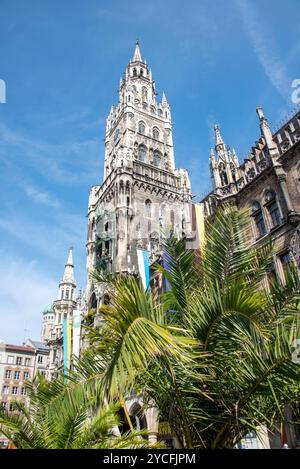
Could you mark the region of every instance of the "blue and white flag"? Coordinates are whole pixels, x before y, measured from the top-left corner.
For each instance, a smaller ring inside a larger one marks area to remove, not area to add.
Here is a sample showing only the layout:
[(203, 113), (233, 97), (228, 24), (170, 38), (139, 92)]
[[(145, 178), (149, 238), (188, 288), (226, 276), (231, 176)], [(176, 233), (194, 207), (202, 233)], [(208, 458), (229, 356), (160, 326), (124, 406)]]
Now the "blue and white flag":
[(147, 290), (149, 286), (150, 280), (149, 256), (149, 254), (147, 250), (137, 249), (138, 267), (142, 282), (145, 290)]

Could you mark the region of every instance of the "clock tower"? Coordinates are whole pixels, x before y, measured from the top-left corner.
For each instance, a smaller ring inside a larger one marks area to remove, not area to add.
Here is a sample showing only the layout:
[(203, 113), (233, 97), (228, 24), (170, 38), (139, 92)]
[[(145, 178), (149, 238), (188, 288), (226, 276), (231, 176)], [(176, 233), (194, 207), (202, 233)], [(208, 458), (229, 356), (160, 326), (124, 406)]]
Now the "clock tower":
[(138, 41), (132, 57), (126, 68), (125, 77), (120, 79), (118, 104), (111, 107), (106, 123), (105, 146), (104, 177), (101, 185), (92, 187), (89, 198), (88, 215), (87, 262), (88, 278), (88, 301), (90, 307), (96, 307), (109, 299), (105, 288), (95, 287), (89, 275), (96, 267), (115, 272), (125, 272), (138, 275), (137, 248), (147, 249), (152, 263), (160, 259), (162, 238), (170, 229), (178, 237), (187, 236), (191, 229), (189, 206), (191, 198), (191, 188), (187, 170), (175, 168), (170, 107), (164, 92), (159, 101), (151, 70), (141, 55)]

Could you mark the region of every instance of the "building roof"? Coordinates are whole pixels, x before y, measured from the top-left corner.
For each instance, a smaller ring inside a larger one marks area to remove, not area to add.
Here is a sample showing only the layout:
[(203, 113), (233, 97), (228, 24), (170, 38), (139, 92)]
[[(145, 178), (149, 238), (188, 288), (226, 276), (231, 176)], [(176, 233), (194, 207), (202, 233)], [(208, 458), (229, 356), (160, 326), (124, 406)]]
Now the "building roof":
[(32, 353), (33, 355), (34, 351), (34, 348), (29, 346), (22, 346), (10, 344), (0, 343), (0, 349), (9, 351), (14, 352)]
[(52, 314), (54, 313), (53, 304), (49, 304), (51, 305), (46, 306), (43, 311), (42, 314), (44, 315), (52, 313)]
[(48, 345), (44, 342), (40, 341), (36, 341), (29, 339), (28, 342), (30, 342), (34, 348), (38, 350), (39, 351), (45, 352), (49, 352), (50, 349)]

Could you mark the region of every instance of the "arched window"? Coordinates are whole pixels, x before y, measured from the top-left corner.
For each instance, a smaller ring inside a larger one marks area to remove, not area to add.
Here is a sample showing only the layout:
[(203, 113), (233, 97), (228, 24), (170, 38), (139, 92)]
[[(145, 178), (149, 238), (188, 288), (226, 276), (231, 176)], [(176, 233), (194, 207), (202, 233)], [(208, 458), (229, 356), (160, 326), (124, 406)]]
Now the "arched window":
[(171, 229), (174, 230), (174, 226), (175, 218), (174, 211), (172, 210), (171, 209), (170, 216)]
[(66, 293), (66, 300), (70, 299), (69, 298), (69, 291), (67, 288)]
[(108, 294), (105, 294), (103, 300), (103, 304), (105, 305), (109, 305), (110, 303), (110, 298)]
[(64, 299), (64, 290), (61, 290), (61, 299)]
[(140, 146), (139, 144), (138, 151), (138, 160), (144, 162), (146, 157), (146, 153), (147, 151), (145, 146), (141, 144)]
[(135, 67), (133, 70), (133, 76), (137, 76), (137, 71)]
[(146, 87), (142, 87), (142, 100), (143, 102), (147, 102), (148, 96), (147, 89)]
[(255, 200), (252, 204), (252, 215), (255, 223), (257, 236), (260, 237), (266, 234), (267, 231), (260, 203), (256, 201)]
[(144, 134), (145, 132), (145, 125), (143, 121), (140, 121), (138, 125), (138, 129), (139, 133), (140, 133)]
[(155, 150), (153, 154), (153, 162), (154, 166), (159, 167), (160, 167), (161, 161), (161, 155), (159, 151)]
[(166, 215), (167, 215), (167, 211), (166, 206), (165, 204), (162, 204), (160, 208), (159, 215), (159, 216), (161, 219), (165, 219)]
[(148, 198), (145, 202), (145, 217), (151, 217), (151, 202)]
[(152, 131), (152, 135), (154, 139), (158, 140), (159, 138), (159, 129), (156, 127), (154, 127)]
[(140, 76), (143, 76), (143, 69), (140, 69)]
[(272, 227), (275, 227), (281, 224), (282, 221), (279, 209), (274, 191), (270, 190), (267, 190), (265, 194), (264, 201), (265, 199), (265, 205), (267, 209), (270, 221), (272, 225)]
[(218, 167), (221, 181), (221, 185), (223, 186), (228, 185), (228, 178), (226, 172), (225, 165), (222, 163), (220, 163), (219, 168)]

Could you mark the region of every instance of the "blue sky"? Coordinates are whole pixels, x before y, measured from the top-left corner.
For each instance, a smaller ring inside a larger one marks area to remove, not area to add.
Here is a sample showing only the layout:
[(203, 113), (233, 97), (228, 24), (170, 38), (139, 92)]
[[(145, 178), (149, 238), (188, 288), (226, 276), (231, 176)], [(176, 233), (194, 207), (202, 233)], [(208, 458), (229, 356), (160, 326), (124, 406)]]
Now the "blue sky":
[(299, 57), (300, 45), (299, 0), (226, 0), (147, 1), (53, 0), (0, 0), (0, 79), (5, 80), (7, 89), (6, 104), (0, 104), (0, 340), (19, 343), (23, 340), (25, 327), (32, 338), (39, 338), (42, 308), (56, 298), (58, 282), (62, 275), (69, 245), (73, 245), (77, 284), (85, 287), (85, 251), (87, 202), (90, 186), (101, 183), (104, 152), (103, 141), (105, 119), (111, 105), (116, 102), (119, 79), (132, 54), (136, 38), (140, 39), (142, 55), (151, 66), (159, 94), (164, 90), (171, 105), (176, 164), (190, 170), (193, 192), (201, 196), (210, 189), (208, 162), (209, 147), (213, 141), (212, 124), (218, 121), (225, 143), (234, 146), (241, 160), (260, 134), (255, 108), (262, 105), (270, 122), (274, 126), (291, 111), (291, 81), (300, 77)]

